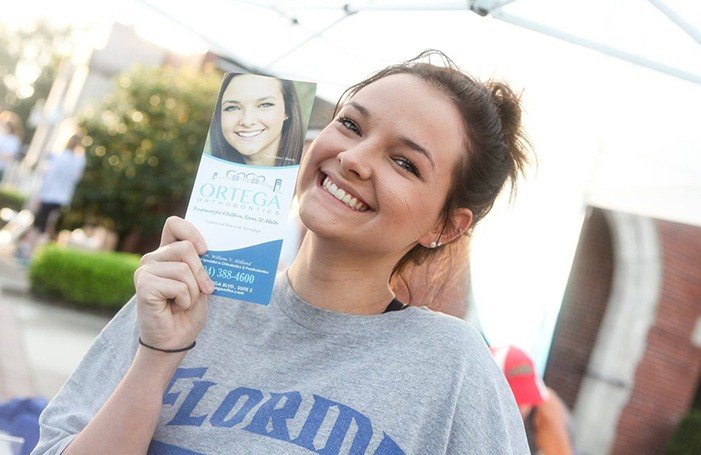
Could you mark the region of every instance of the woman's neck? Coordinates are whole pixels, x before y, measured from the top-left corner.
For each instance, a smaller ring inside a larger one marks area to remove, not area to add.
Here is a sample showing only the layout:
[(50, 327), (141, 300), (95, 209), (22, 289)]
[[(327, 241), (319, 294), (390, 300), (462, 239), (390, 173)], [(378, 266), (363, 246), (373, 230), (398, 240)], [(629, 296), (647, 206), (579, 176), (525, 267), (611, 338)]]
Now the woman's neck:
[(308, 232), (293, 263), (288, 270), (288, 277), (295, 292), (305, 301), (312, 305), (332, 311), (353, 314), (378, 314), (383, 312), (394, 297), (389, 285), (389, 280), (394, 263), (370, 260), (326, 240), (317, 238), (313, 233)]
[(252, 156), (244, 158), (244, 160), (246, 165), (261, 166), (270, 167), (275, 166), (275, 154), (271, 152), (271, 153), (258, 152), (258, 153)]
[(244, 157), (245, 164), (259, 166), (267, 166), (271, 167), (276, 165), (276, 158), (278, 151), (281, 138), (279, 137), (274, 141), (256, 153), (252, 155)]

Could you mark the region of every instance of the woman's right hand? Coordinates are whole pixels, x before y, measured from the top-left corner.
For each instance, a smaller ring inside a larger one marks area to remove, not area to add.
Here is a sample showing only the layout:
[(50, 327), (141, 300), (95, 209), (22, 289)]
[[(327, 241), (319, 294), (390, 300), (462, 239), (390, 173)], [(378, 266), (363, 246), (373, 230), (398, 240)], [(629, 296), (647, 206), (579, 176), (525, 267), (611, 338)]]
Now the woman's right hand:
[(214, 286), (204, 269), (199, 256), (207, 251), (206, 243), (197, 229), (190, 222), (174, 216), (167, 219), (163, 230), (160, 247), (156, 250), (143, 256), (134, 277), (136, 291), (137, 319), (141, 338), (144, 343), (162, 349), (179, 349), (191, 345), (203, 327), (206, 320), (207, 310), (207, 296), (214, 291)]
[[(199, 256), (207, 251), (204, 239), (192, 224), (178, 217), (171, 217), (165, 223), (160, 246), (156, 251), (146, 254), (135, 274), (137, 320), (141, 339), (146, 344), (162, 349), (178, 349), (190, 346), (205, 324), (207, 312), (207, 295), (213, 293), (213, 285), (204, 270)], [(161, 415), (162, 397), (186, 352), (176, 354), (159, 352), (146, 348), (139, 348), (130, 367), (105, 403), (65, 449), (64, 454), (123, 453), (146, 453)], [(100, 388), (99, 378), (89, 378), (81, 383), (80, 377), (76, 383)]]

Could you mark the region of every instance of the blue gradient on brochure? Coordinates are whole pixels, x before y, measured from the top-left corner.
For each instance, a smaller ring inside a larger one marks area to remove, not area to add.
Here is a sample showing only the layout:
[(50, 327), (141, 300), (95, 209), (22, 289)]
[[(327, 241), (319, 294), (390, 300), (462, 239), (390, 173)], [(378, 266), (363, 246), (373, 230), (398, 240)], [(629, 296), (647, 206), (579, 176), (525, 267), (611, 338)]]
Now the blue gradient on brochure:
[(224, 251), (208, 251), (201, 259), (204, 267), (215, 285), (214, 295), (236, 299), (265, 305), (269, 303), (274, 282), (280, 253), (283, 241), (281, 239), (240, 249)]

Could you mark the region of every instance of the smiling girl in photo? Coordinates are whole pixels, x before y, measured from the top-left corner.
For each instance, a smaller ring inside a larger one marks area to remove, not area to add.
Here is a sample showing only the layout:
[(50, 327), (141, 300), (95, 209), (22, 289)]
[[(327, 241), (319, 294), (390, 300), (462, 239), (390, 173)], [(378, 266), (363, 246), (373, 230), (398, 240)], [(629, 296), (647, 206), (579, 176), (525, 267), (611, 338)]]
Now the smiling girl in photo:
[(261, 166), (287, 166), (299, 164), (304, 138), (304, 130), (297, 93), (293, 82), (259, 75), (226, 73), (217, 101), (209, 133), (211, 154), (216, 157), (243, 164)]

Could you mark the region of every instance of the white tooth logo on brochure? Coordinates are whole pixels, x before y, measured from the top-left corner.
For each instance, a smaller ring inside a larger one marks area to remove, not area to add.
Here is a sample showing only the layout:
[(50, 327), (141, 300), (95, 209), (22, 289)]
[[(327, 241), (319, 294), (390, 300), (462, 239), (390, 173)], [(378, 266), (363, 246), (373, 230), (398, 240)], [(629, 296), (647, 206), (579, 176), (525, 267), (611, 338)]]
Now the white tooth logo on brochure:
[(198, 228), (207, 241), (208, 251), (202, 258), (202, 264), (216, 286), (213, 294), (266, 305), (269, 303), (280, 254), (285, 227), (293, 197), (300, 158), (315, 92), (315, 84), (280, 79), (250, 74), (226, 73), (222, 84), (185, 218)]

